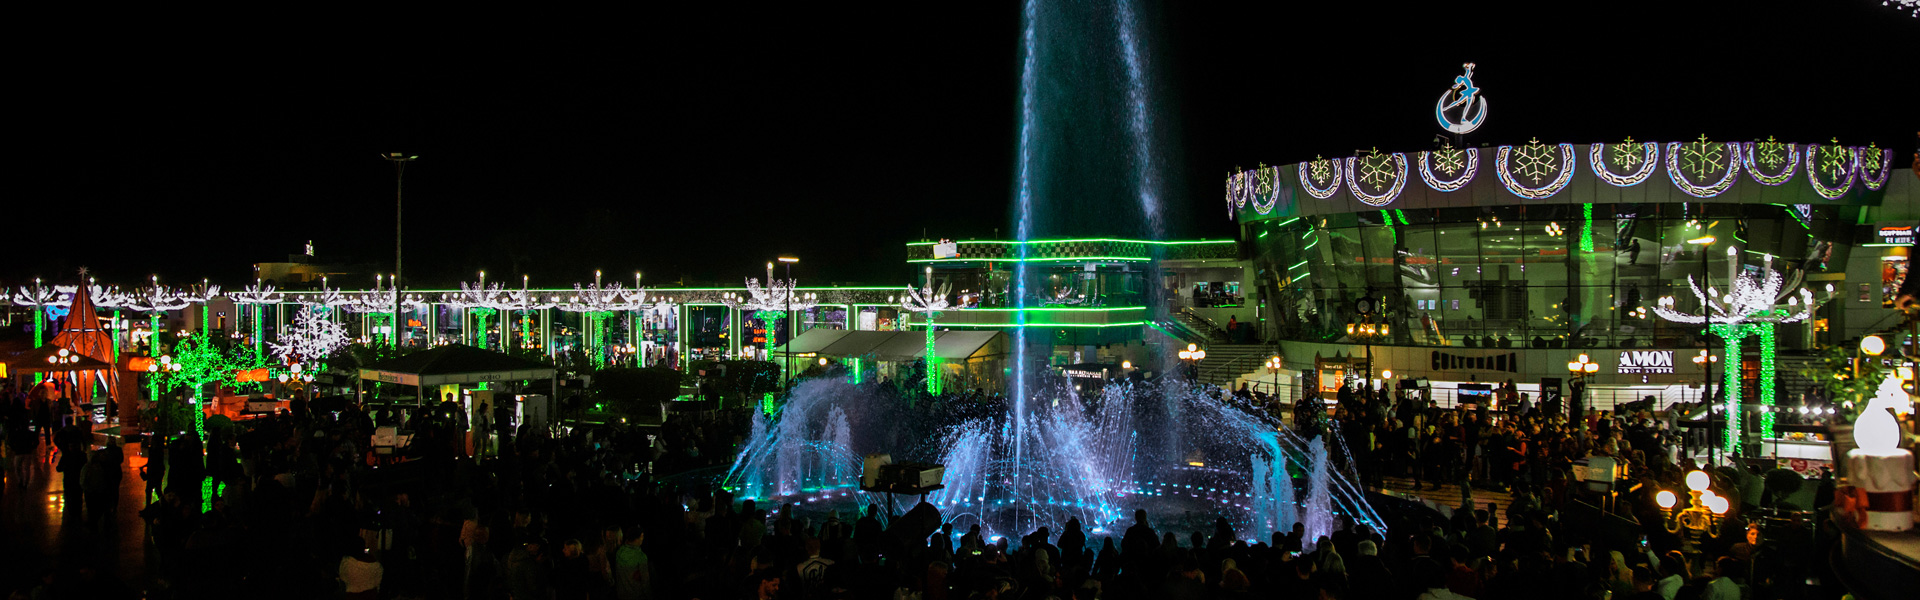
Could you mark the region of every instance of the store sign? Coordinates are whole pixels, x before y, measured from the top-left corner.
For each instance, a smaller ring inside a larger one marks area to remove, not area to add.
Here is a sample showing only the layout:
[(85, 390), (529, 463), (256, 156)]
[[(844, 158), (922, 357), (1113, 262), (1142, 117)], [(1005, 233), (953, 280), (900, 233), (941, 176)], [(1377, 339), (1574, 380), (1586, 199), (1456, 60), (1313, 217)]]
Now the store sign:
[(1105, 371), (1094, 371), (1071, 369), (1064, 369), (1063, 371), (1066, 376), (1071, 378), (1088, 379), (1105, 379)]
[(1619, 374), (1674, 374), (1674, 352), (1669, 350), (1656, 350), (1654, 351), (1621, 351), (1615, 371)]
[(939, 259), (958, 257), (957, 242), (947, 241), (943, 241), (935, 244), (933, 248), (934, 258)]
[(1885, 226), (1879, 227), (1876, 233), (1877, 243), (1888, 244), (1909, 245), (1914, 243), (1916, 226), (1911, 225), (1906, 226)]

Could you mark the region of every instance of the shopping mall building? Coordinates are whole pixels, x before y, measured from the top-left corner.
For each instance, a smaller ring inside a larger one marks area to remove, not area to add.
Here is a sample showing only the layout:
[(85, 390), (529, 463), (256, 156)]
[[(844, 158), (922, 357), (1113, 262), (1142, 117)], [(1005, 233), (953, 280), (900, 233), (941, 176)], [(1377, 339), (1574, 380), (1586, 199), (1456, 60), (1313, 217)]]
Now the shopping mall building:
[(1588, 406), (1604, 409), (1650, 396), (1667, 403), (1699, 399), (1704, 380), (1721, 381), (1728, 365), (1737, 369), (1747, 398), (1755, 398), (1763, 367), (1756, 338), (1746, 340), (1742, 357), (1722, 357), (1722, 344), (1703, 335), (1705, 325), (1662, 318), (1662, 298), (1673, 315), (1702, 315), (1702, 302), (1688, 285), (1691, 277), (1718, 298), (1711, 314), (1734, 292), (1730, 277), (1765, 281), (1767, 271), (1782, 276), (1778, 310), (1798, 313), (1805, 288), (1821, 305), (1807, 317), (1768, 326), (1780, 357), (1775, 369), (1779, 402), (1797, 397), (1811, 386), (1796, 374), (1796, 354), (1820, 344), (1836, 344), (1900, 324), (1889, 305), (1905, 275), (1919, 212), (1912, 169), (1894, 168), (1893, 152), (1873, 146), (1711, 141), (1694, 141), (1524, 145), (1377, 153), (1259, 168), (1234, 174), (1226, 182), (1228, 210), (1240, 227), (1251, 298), (1265, 339), (1274, 340), (1286, 366), (1277, 373), (1250, 373), (1241, 379), (1292, 393), (1360, 375), (1430, 384), (1430, 395), (1443, 405), (1477, 401), (1486, 384), (1512, 381), (1535, 397), (1569, 382), (1569, 364), (1585, 356), (1598, 367), (1588, 376)]

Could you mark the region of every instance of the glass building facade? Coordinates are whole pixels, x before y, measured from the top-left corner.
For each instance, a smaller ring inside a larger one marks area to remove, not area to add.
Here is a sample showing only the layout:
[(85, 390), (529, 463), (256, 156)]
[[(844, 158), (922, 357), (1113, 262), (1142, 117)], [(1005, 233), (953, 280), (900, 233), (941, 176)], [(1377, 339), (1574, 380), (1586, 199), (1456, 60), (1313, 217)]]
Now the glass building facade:
[[(1730, 268), (1757, 270), (1768, 260), (1806, 266), (1815, 274), (1844, 264), (1845, 239), (1854, 224), (1846, 207), (1801, 205), (1674, 203), (1608, 204), (1570, 203), (1384, 210), (1317, 215), (1249, 222), (1246, 233), (1248, 252), (1268, 299), (1265, 311), (1277, 340), (1348, 342), (1347, 324), (1357, 322), (1356, 301), (1369, 296), (1379, 305), (1372, 322), (1387, 325), (1387, 334), (1371, 340), (1377, 345), (1489, 348), (1682, 348), (1699, 346), (1700, 326), (1667, 322), (1651, 312), (1661, 296), (1673, 296), (1679, 311), (1700, 312), (1687, 280), (1709, 271), (1715, 281), (1725, 282)], [(1825, 321), (1817, 316), (1805, 326), (1781, 328), (1781, 345), (1803, 348)], [(1823, 282), (1801, 283), (1823, 296)], [(1738, 248), (1738, 264), (1729, 261), (1728, 248)]]

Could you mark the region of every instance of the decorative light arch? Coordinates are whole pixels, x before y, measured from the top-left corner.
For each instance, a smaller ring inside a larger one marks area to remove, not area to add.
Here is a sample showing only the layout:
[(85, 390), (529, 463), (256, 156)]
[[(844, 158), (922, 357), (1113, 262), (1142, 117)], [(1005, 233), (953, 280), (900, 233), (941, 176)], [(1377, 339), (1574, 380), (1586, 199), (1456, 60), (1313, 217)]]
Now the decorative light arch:
[(1354, 176), (1362, 167), (1366, 167), (1365, 163), (1370, 157), (1346, 157), (1347, 166), (1345, 180), (1351, 194), (1363, 203), (1372, 206), (1384, 206), (1394, 201), (1404, 188), (1406, 179), (1408, 162), (1404, 153), (1391, 153), (1384, 155), (1393, 168), (1393, 182), (1384, 191), (1378, 194), (1369, 193), (1354, 181)]
[[(1751, 178), (1758, 183), (1770, 186), (1779, 186), (1789, 181), (1794, 174), (1799, 160), (1798, 145), (1793, 143), (1778, 143), (1770, 137), (1768, 141), (1759, 143), (1745, 142), (1742, 162)], [(1785, 165), (1784, 169), (1777, 173), (1769, 174), (1762, 171), (1756, 160), (1773, 152), (1781, 152), (1776, 157), (1779, 163)]]
[[(1442, 152), (1450, 151), (1461, 154), (1461, 175), (1451, 180), (1444, 180), (1434, 175), (1432, 163), (1435, 152), (1419, 152), (1419, 171), (1424, 183), (1436, 191), (1447, 192), (1456, 191), (1466, 186), (1478, 172), (1478, 148), (1450, 149), (1442, 149)], [(1448, 155), (1441, 158), (1446, 161)]]
[[(1505, 187), (1512, 193), (1523, 198), (1535, 200), (1548, 198), (1566, 188), (1573, 176), (1576, 168), (1576, 153), (1572, 144), (1563, 143), (1558, 145), (1560, 158), (1558, 162), (1559, 172), (1554, 180), (1541, 187), (1529, 187), (1519, 182), (1511, 173), (1509, 167), (1514, 146), (1500, 146), (1496, 151), (1495, 172)], [(1530, 149), (1544, 146), (1536, 142), (1528, 147)]]
[[(1310, 195), (1317, 199), (1327, 199), (1336, 193), (1338, 189), (1343, 176), (1341, 160), (1318, 158), (1314, 160), (1300, 163), (1298, 170), (1298, 177), (1303, 189)], [(1310, 173), (1316, 168), (1325, 170), (1330, 169), (1329, 185), (1324, 188), (1316, 187), (1310, 177)]]
[[(1261, 215), (1270, 214), (1277, 204), (1283, 188), (1280, 182), (1282, 175), (1280, 167), (1276, 166), (1258, 168), (1255, 177), (1256, 182), (1260, 182), (1264, 174), (1266, 182), (1261, 184), (1269, 188), (1265, 194), (1259, 193), (1257, 186), (1251, 202), (1256, 212)], [(1263, 196), (1266, 200), (1263, 206), (1261, 201)]]
[[(1615, 173), (1607, 166), (1604, 154), (1609, 145), (1602, 143), (1590, 144), (1589, 159), (1590, 166), (1601, 180), (1617, 187), (1630, 187), (1646, 182), (1657, 168), (1659, 151), (1657, 142), (1646, 142), (1637, 144), (1643, 147), (1637, 170), (1624, 175)], [(1615, 146), (1636, 146), (1628, 137), (1628, 141)]]
[(1843, 197), (1851, 187), (1856, 173), (1859, 169), (1859, 153), (1844, 147), (1834, 146), (1847, 153), (1850, 157), (1852, 164), (1842, 169), (1843, 173), (1837, 188), (1826, 186), (1819, 174), (1817, 164), (1821, 146), (1817, 144), (1809, 144), (1806, 156), (1806, 168), (1812, 188), (1824, 198), (1831, 200), (1837, 200)]
[[(1666, 166), (1670, 178), (1676, 187), (1689, 195), (1700, 198), (1709, 198), (1717, 196), (1728, 190), (1737, 180), (1741, 159), (1741, 147), (1739, 143), (1730, 142), (1723, 144), (1729, 154), (1725, 161), (1726, 171), (1720, 180), (1704, 185), (1698, 185), (1688, 179), (1682, 171), (1680, 163), (1684, 151), (1682, 142), (1669, 142), (1667, 148)], [(1706, 141), (1704, 134), (1698, 143), (1703, 149), (1718, 143)]]
[(1880, 149), (1875, 145), (1871, 145), (1865, 148), (1855, 149), (1855, 171), (1863, 185), (1870, 191), (1878, 191), (1884, 186), (1893, 167), (1893, 153), (1891, 149)]

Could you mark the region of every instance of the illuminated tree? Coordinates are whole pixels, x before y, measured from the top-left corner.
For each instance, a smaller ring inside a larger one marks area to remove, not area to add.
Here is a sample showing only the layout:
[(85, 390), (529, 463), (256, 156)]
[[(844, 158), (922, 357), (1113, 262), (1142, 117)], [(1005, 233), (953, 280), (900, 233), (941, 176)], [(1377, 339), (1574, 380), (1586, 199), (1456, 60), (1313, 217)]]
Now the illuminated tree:
[(1728, 249), (1729, 281), (1732, 289), (1724, 295), (1710, 285), (1703, 291), (1700, 283), (1688, 277), (1690, 288), (1703, 307), (1702, 315), (1677, 311), (1673, 296), (1661, 297), (1654, 311), (1665, 319), (1681, 323), (1706, 324), (1708, 331), (1722, 338), (1727, 362), (1723, 385), (1727, 430), (1723, 449), (1731, 455), (1738, 448), (1742, 433), (1738, 358), (1741, 354), (1741, 339), (1750, 336), (1759, 337), (1761, 355), (1760, 404), (1769, 408), (1760, 416), (1762, 439), (1773, 436), (1775, 391), (1776, 386), (1774, 325), (1804, 321), (1822, 303), (1832, 298), (1832, 286), (1828, 285), (1827, 298), (1817, 301), (1813, 293), (1804, 288), (1795, 289), (1805, 274), (1804, 270), (1794, 271), (1790, 285), (1782, 272), (1774, 270), (1773, 257), (1766, 254), (1761, 270), (1751, 273), (1740, 271), (1739, 248), (1730, 245)]

